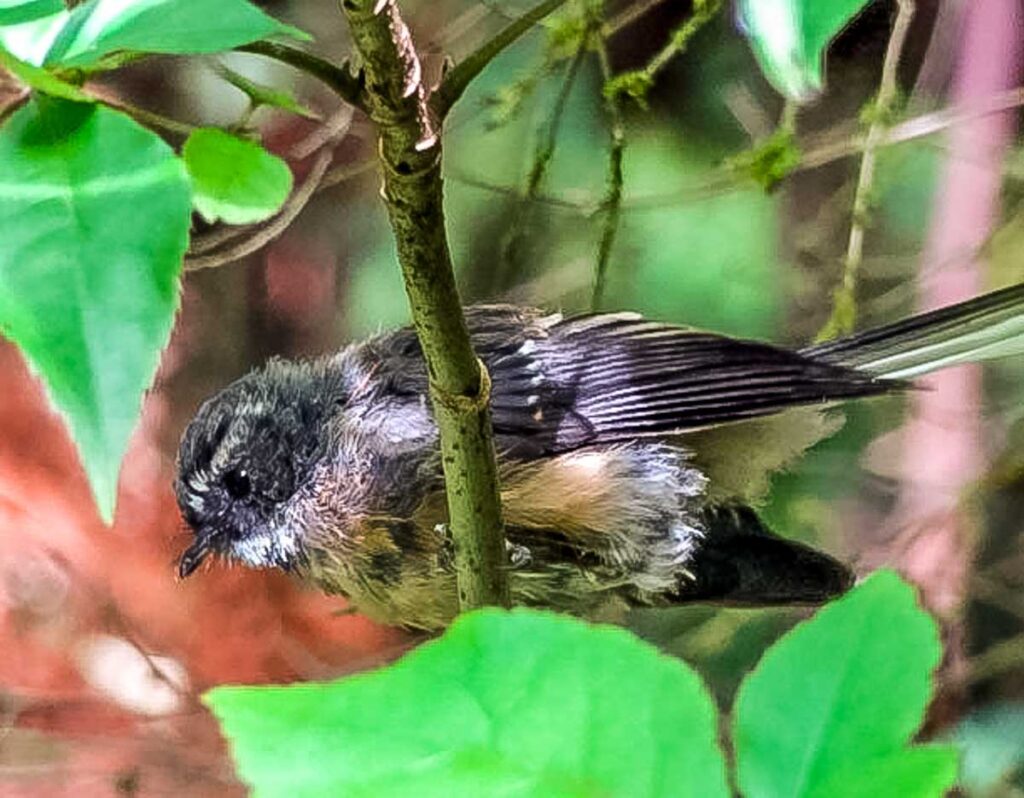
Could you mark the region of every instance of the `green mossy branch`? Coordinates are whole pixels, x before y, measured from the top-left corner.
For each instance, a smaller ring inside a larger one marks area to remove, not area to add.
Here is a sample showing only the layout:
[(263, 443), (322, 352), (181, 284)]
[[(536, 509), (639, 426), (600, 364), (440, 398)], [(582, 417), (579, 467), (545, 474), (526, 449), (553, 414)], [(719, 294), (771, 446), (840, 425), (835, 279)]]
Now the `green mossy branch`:
[(363, 101), (379, 132), (379, 150), (384, 176), (383, 194), (392, 225), (413, 320), (424, 354), (430, 378), (431, 399), (439, 431), (461, 606), (463, 610), (486, 605), (509, 605), (505, 546), (489, 405), (490, 379), (473, 351), (458, 294), (443, 216), (440, 130), (423, 81), (421, 63), (395, 0), (342, 0), (341, 8), (348, 21), (363, 68)]
[(854, 198), (847, 251), (843, 266), (842, 282), (834, 293), (833, 311), (815, 340), (820, 341), (851, 333), (856, 324), (856, 285), (863, 257), (864, 242), (869, 224), (878, 150), (884, 142), (891, 123), (899, 95), (897, 72), (915, 10), (914, 0), (898, 0), (896, 16), (884, 59), (879, 90), (876, 98), (861, 114), (862, 121), (868, 124)]
[(715, 16), (722, 6), (721, 0), (695, 0), (692, 15), (673, 31), (668, 41), (643, 68), (621, 73), (605, 83), (604, 90), (606, 96), (611, 99), (625, 95), (631, 98), (642, 108), (646, 108), (647, 96), (658, 75), (673, 58), (685, 51), (693, 37)]
[(439, 119), (443, 119), (458, 100), (475, 77), (498, 55), (517, 40), (537, 23), (562, 6), (567, 0), (546, 0), (512, 22), (505, 28), (458, 64), (447, 73), (431, 99), (431, 106)]
[[(626, 141), (621, 99), (618, 94), (612, 93), (605, 96), (605, 105), (608, 118), (609, 140), (609, 154), (605, 196), (602, 205), (604, 217), (598, 251), (591, 301), (591, 311), (599, 311), (603, 303), (607, 279), (607, 273), (620, 221), (624, 181), (622, 165)], [(603, 81), (606, 86), (613, 78), (610, 58), (605, 40), (599, 37), (596, 46)]]

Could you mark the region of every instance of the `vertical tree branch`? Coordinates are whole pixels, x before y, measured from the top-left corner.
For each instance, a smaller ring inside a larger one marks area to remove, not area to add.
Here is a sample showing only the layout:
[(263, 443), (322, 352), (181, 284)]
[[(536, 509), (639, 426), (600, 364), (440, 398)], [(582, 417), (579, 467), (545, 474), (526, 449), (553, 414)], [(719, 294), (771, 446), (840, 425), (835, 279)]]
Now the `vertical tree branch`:
[(461, 606), (465, 609), (491, 604), (507, 605), (509, 600), (505, 568), (506, 556), (489, 406), (490, 381), (486, 371), (473, 351), (458, 295), (444, 223), (442, 203), (441, 148), (439, 130), (431, 112), (419, 58), (395, 0), (342, 0), (340, 4), (363, 62), (365, 106), (378, 127), (380, 155), (384, 176), (383, 194), (394, 233), (412, 316), (428, 368), (431, 399), (439, 431)]
[(874, 105), (873, 118), (866, 135), (854, 198), (850, 232), (841, 286), (835, 292), (833, 311), (818, 337), (824, 339), (852, 332), (855, 320), (855, 292), (857, 276), (863, 259), (863, 247), (873, 189), (878, 150), (885, 138), (898, 90), (897, 71), (915, 9), (915, 0), (898, 0), (898, 10), (884, 58), (879, 89)]

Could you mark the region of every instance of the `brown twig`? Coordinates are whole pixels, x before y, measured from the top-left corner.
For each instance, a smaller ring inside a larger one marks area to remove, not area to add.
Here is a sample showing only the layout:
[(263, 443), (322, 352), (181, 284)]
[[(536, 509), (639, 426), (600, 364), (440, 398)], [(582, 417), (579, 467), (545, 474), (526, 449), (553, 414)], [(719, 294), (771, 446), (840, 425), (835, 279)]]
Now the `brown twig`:
[[(189, 255), (185, 258), (184, 271), (195, 271), (220, 266), (237, 260), (261, 249), (282, 234), (290, 225), (325, 181), (334, 153), (334, 147), (347, 131), (353, 115), (351, 107), (347, 107), (347, 122), (336, 127), (333, 134), (322, 148), (305, 179), (292, 193), (280, 211), (269, 221), (246, 228), (228, 228), (212, 231), (192, 242)], [(236, 241), (239, 235), (244, 237)]]

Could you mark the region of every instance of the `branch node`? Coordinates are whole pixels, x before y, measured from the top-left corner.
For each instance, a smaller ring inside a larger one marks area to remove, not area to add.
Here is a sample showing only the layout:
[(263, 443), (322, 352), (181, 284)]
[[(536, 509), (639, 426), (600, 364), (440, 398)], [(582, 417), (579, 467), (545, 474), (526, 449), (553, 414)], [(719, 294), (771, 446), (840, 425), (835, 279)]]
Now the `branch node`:
[(478, 357), (477, 363), (479, 370), (478, 388), (474, 396), (463, 393), (453, 393), (444, 389), (432, 380), (429, 385), (433, 401), (442, 405), (451, 412), (460, 415), (476, 414), (488, 411), (491, 394), (491, 378), (485, 365)]

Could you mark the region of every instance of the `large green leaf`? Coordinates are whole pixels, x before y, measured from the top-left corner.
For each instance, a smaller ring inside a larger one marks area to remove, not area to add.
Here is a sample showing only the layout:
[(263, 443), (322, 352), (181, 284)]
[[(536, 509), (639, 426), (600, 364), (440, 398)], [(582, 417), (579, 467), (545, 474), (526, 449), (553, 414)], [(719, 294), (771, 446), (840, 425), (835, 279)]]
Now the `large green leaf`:
[(182, 155), (192, 181), (194, 203), (197, 210), (210, 222), (221, 220), (230, 224), (244, 224), (261, 221), (276, 213), (287, 198), (292, 186), (292, 174), (285, 162), (262, 148), (257, 142), (232, 135), (216, 128), (203, 128), (193, 132), (184, 144)]
[(744, 29), (765, 75), (780, 92), (798, 101), (810, 99), (823, 85), (823, 64), (826, 50), (831, 42), (854, 17), (867, 5), (870, 0), (740, 0), (739, 10)]
[(182, 164), (159, 138), (124, 115), (106, 108), (41, 98), (15, 113), (0, 131), (0, 327), (0, 331), (18, 345), (44, 381), (54, 403), (66, 416), (103, 516), (111, 518), (119, 464), (138, 415), (142, 393), (151, 381), (161, 349), (166, 343), (177, 304), (179, 270), (187, 242), (190, 208), (189, 183)]
[(90, 0), (75, 9), (46, 57), (46, 63), (73, 66), (90, 64), (113, 52), (121, 50), (175, 54), (206, 53), (222, 51), (276, 34), (304, 36), (301, 32), (272, 18), (245, 0)]
[(739, 784), (746, 798), (793, 798), (842, 795), (905, 796), (908, 792), (889, 792), (886, 785), (926, 779), (941, 787), (914, 795), (938, 797), (955, 775), (955, 756), (951, 749), (930, 749), (927, 755), (905, 747), (920, 722), (932, 690), (931, 673), (939, 660), (940, 648), (935, 621), (917, 606), (912, 589), (892, 572), (879, 572), (846, 596), (821, 610), (813, 620), (801, 624), (771, 648), (741, 687), (736, 702), (734, 732)]
[(626, 797), (716, 798), (727, 795), (722, 757), (716, 745), (715, 710), (699, 678), (684, 664), (666, 657), (621, 629), (590, 626), (570, 618), (534, 612), (485, 610), (461, 617), (440, 640), (424, 645), (388, 669), (328, 684), (305, 684), (286, 687), (230, 687), (213, 689), (205, 698), (223, 725), (241, 774), (259, 796), (418, 796), (536, 796), (545, 798)]

